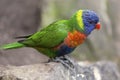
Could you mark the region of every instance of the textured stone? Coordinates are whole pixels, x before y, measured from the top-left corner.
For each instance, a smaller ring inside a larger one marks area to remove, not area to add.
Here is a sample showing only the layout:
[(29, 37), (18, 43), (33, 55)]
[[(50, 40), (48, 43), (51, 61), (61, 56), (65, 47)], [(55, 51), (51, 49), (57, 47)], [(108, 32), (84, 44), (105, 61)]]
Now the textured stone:
[(97, 62), (92, 64), (87, 62), (79, 62), (79, 63), (75, 65), (75, 69), (73, 70), (68, 69), (63, 66), (62, 64), (56, 63), (49, 63), (43, 64), (45, 63), (31, 65), (19, 66), (0, 66), (0, 80), (118, 80), (120, 79), (120, 75), (117, 68), (115, 64), (111, 62), (107, 62), (101, 61), (102, 62)]

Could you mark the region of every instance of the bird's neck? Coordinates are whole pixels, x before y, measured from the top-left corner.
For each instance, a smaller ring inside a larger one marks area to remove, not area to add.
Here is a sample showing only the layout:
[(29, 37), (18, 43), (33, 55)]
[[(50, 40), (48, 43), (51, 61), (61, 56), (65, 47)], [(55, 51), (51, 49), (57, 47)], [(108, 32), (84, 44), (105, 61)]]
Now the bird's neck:
[(80, 26), (78, 23), (78, 22), (75, 15), (74, 15), (67, 21), (69, 21), (69, 25), (74, 28), (72, 29), (75, 30), (76, 30), (82, 33), (84, 33), (84, 31)]

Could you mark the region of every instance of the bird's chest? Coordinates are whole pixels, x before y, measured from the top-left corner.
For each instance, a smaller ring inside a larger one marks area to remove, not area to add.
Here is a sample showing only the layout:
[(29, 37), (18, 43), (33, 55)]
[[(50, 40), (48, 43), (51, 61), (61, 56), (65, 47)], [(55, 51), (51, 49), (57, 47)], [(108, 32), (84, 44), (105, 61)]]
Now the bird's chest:
[(86, 38), (86, 36), (84, 34), (77, 31), (73, 31), (75, 32), (69, 32), (67, 36), (64, 40), (64, 42), (56, 47), (54, 48), (57, 50), (58, 56), (60, 56), (71, 53), (77, 46), (83, 43)]
[(64, 45), (65, 44), (70, 47), (76, 47), (81, 44), (83, 43), (86, 38), (85, 34), (81, 33), (78, 31), (72, 31), (74, 32), (69, 32), (67, 36), (64, 41)]

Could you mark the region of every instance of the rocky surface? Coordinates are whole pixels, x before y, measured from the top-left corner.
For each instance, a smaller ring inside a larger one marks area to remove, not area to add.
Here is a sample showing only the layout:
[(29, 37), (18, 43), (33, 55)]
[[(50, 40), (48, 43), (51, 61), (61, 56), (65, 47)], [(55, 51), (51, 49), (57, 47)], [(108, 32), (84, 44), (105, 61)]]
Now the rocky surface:
[(44, 63), (31, 65), (19, 66), (0, 66), (0, 80), (118, 80), (120, 79), (120, 75), (117, 68), (115, 64), (111, 62), (100, 61), (100, 62), (93, 63), (83, 62), (79, 62), (79, 63), (75, 65), (75, 69), (73, 70), (68, 69), (63, 66), (62, 64), (56, 63), (46, 63), (46, 64)]
[[(69, 19), (72, 14), (79, 9), (87, 9), (94, 10), (99, 15), (102, 26), (101, 30), (92, 32), (92, 33), (85, 42), (85, 43), (79, 46), (73, 53), (76, 59), (81, 60), (110, 60), (114, 61), (120, 65), (120, 39), (119, 34), (120, 36), (120, 14), (119, 16), (120, 11), (119, 8), (120, 0), (98, 0), (100, 1), (92, 0), (73, 0), (69, 1), (65, 0), (0, 0), (0, 45), (16, 41), (18, 41), (14, 39), (14, 37), (18, 36), (31, 34), (37, 31), (40, 23), (41, 24), (45, 26), (39, 26), (42, 27), (46, 26), (49, 24), (57, 20), (64, 19)], [(10, 50), (6, 51), (2, 50), (0, 50), (0, 65), (15, 65), (19, 66), (21, 65), (36, 64), (45, 61), (45, 58), (47, 61), (47, 57), (44, 56), (40, 54), (36, 50), (29, 48), (21, 48), (23, 49)]]

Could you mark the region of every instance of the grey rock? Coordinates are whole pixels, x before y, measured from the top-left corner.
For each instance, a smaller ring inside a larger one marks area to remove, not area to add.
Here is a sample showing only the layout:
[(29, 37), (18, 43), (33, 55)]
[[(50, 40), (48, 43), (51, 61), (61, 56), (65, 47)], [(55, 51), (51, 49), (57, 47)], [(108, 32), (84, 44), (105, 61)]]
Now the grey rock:
[(120, 78), (120, 74), (117, 68), (116, 64), (115, 64), (111, 62), (99, 61), (101, 62), (92, 63), (84, 62), (80, 62), (77, 64), (75, 64), (75, 69), (72, 70), (70, 69), (65, 68), (62, 64), (56, 63), (43, 63), (31, 65), (19, 66), (0, 66), (0, 80), (119, 80)]

